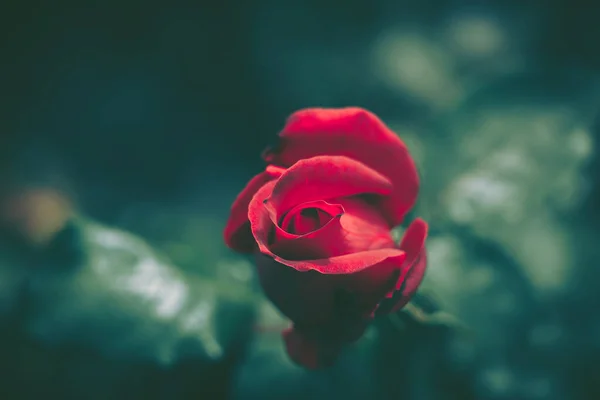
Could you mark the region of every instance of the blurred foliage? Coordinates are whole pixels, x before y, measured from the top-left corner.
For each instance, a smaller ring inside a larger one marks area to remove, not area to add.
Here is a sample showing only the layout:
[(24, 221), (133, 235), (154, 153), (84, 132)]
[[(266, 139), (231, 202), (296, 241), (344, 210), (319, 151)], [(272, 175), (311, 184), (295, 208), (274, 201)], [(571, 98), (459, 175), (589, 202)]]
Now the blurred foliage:
[[(600, 133), (600, 97), (599, 6), (590, 0), (509, 1), (430, 0), (411, 2), (389, 0), (332, 2), (309, 0), (162, 4), (108, 1), (98, 4), (71, 1), (8, 1), (0, 6), (0, 263), (0, 398), (128, 399), (219, 398), (250, 399), (313, 398), (439, 400), (600, 399), (600, 324), (597, 291), (600, 231), (600, 157), (595, 149)], [(262, 296), (255, 283), (251, 262), (226, 250), (221, 233), (233, 197), (262, 165), (259, 156), (294, 109), (312, 106), (361, 106), (374, 111), (405, 140), (420, 167), (422, 192), (414, 214), (430, 222), (428, 274), (412, 306), (389, 318), (380, 319), (333, 369), (305, 372), (286, 359), (279, 332), (288, 324)]]
[(222, 396), (226, 393), (234, 362), (244, 351), (246, 340), (252, 333), (255, 296), (244, 284), (251, 275), (246, 264), (246, 275), (225, 281), (186, 275), (151, 250), (149, 246), (137, 237), (84, 219), (73, 217), (44, 249), (18, 248), (12, 245), (10, 235), (4, 235), (2, 251), (2, 311), (0, 315), (4, 333), (3, 369), (5, 398), (11, 398), (18, 393), (27, 398), (36, 398), (52, 394), (58, 398), (185, 398), (204, 395)]

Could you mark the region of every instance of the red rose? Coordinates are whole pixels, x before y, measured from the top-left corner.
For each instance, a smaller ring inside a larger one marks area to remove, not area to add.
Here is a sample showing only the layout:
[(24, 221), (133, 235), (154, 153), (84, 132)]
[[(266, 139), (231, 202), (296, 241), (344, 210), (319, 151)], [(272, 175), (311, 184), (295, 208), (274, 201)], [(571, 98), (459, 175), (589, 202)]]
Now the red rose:
[(224, 234), (227, 245), (236, 251), (256, 254), (259, 279), (266, 295), (293, 323), (293, 327), (283, 333), (288, 353), (294, 361), (310, 369), (331, 364), (343, 346), (360, 338), (374, 314), (394, 312), (406, 304), (421, 282), (426, 268), (425, 240), (428, 226), (421, 218), (411, 222), (399, 247), (392, 238), (390, 229), (400, 223), (416, 201), (419, 185), (417, 171), (404, 143), (374, 114), (359, 108), (338, 109), (305, 109), (292, 114), (280, 135), (280, 144), (275, 148), (265, 150), (263, 157), (268, 164), (265, 171), (253, 178), (235, 200)]

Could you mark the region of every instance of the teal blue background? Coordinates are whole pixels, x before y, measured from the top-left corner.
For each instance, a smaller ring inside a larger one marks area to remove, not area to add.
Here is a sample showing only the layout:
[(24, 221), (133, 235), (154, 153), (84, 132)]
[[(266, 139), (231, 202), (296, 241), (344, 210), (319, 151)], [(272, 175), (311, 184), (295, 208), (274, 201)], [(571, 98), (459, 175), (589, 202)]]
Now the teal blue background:
[[(331, 1), (109, 2), (9, 1), (0, 5), (0, 152), (3, 203), (24, 188), (49, 188), (66, 194), (78, 213), (50, 243), (40, 248), (15, 233), (15, 222), (3, 222), (0, 238), (0, 312), (3, 352), (0, 385), (4, 398), (224, 398), (247, 399), (317, 398), (446, 399), (599, 399), (600, 324), (597, 292), (600, 189), (597, 146), (600, 69), (598, 6), (590, 0), (512, 1)], [(375, 112), (406, 141), (419, 166), (423, 186), (418, 205), (409, 217), (423, 216), (431, 225), (429, 269), (417, 305), (432, 317), (419, 320), (407, 312), (382, 320), (330, 371), (306, 372), (288, 362), (278, 333), (287, 322), (263, 299), (255, 283), (251, 262), (225, 248), (221, 234), (231, 202), (248, 179), (263, 168), (259, 152), (274, 141), (287, 116), (298, 108), (360, 106)]]

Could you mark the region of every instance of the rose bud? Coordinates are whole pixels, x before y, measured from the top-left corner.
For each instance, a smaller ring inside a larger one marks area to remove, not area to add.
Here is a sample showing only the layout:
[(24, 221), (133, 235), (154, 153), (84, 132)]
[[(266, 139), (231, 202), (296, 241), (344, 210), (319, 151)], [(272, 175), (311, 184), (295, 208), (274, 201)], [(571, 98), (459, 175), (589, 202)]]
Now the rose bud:
[(401, 223), (416, 201), (419, 185), (416, 167), (404, 143), (375, 114), (359, 108), (323, 109), (312, 108), (299, 111), (292, 115), (279, 135), (279, 145), (264, 152), (263, 157), (267, 164), (265, 171), (254, 177), (241, 192), (233, 204), (224, 233), (226, 245), (240, 253), (255, 253), (259, 279), (266, 296), (293, 322), (291, 328), (283, 332), (287, 351), (292, 360), (310, 369), (331, 365), (345, 345), (359, 339), (375, 315), (395, 312), (408, 302), (422, 280), (426, 266), (425, 240), (427, 235), (427, 224), (421, 219), (414, 220), (407, 229), (400, 245), (394, 242), (390, 230)]

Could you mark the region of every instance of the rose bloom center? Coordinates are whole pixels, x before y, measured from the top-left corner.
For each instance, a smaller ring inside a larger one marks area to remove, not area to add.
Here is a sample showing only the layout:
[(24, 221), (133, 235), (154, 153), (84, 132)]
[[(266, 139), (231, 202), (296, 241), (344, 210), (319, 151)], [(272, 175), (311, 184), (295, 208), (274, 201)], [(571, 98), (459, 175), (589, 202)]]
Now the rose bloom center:
[(285, 215), (280, 225), (282, 229), (291, 234), (302, 235), (312, 232), (321, 228), (329, 222), (334, 216), (319, 208), (312, 207), (310, 208), (304, 208), (300, 210), (292, 210)]

